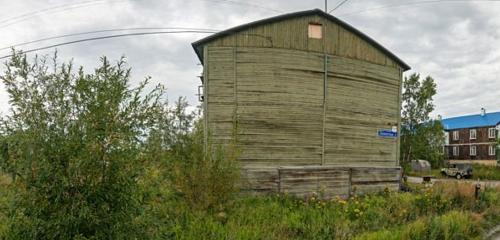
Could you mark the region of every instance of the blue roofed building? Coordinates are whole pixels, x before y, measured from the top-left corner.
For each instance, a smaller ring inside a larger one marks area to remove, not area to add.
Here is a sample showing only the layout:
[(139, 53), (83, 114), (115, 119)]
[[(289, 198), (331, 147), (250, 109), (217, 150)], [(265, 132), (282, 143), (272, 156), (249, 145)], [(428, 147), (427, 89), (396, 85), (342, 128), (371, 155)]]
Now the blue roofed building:
[(498, 143), (500, 127), (500, 112), (487, 113), (483, 107), (480, 114), (461, 116), (442, 119), (442, 123), (445, 130), (445, 155), (447, 160), (451, 163), (473, 163), (495, 165), (498, 163)]

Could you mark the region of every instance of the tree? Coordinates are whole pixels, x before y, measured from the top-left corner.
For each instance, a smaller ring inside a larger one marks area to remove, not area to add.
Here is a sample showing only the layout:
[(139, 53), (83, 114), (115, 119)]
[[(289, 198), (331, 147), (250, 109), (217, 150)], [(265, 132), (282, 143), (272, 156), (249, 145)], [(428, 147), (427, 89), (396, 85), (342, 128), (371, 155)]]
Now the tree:
[(130, 88), (130, 69), (126, 68), (124, 58), (112, 66), (106, 58), (101, 59), (102, 65), (90, 74), (85, 74), (82, 67), (75, 72), (72, 63), (59, 65), (55, 54), (50, 68), (46, 58), (37, 58), (31, 64), (22, 53), (15, 53), (11, 60), (6, 63), (6, 72), (0, 76), (7, 90), (11, 107), (10, 114), (2, 118), (1, 125), (2, 142), (1, 167), (16, 176), (15, 184), (18, 190), (11, 215), (12, 221), (8, 238), (16, 239), (130, 239), (140, 234), (133, 221), (140, 209), (140, 199), (137, 180), (142, 170), (143, 155), (142, 150), (151, 128), (158, 125), (157, 120), (165, 107), (161, 100), (164, 94), (163, 87), (158, 86), (148, 93), (144, 93), (149, 77), (136, 88)]
[(401, 161), (403, 166), (406, 166), (410, 160), (417, 159), (422, 159), (429, 160), (434, 167), (440, 165), (443, 157), (444, 134), (442, 125), (440, 121), (431, 119), (430, 114), (434, 109), (433, 97), (436, 93), (436, 85), (433, 79), (429, 76), (422, 80), (419, 74), (415, 73), (404, 79), (403, 86), (404, 91), (402, 95), (402, 121)]

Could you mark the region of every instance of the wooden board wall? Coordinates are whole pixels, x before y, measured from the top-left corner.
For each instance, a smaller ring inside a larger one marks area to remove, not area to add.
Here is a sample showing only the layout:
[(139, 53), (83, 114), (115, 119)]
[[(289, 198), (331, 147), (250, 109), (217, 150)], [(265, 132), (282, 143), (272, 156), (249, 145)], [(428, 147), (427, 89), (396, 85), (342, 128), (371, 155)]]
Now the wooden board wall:
[(325, 163), (329, 165), (337, 165), (344, 166), (348, 163), (352, 166), (396, 166), (397, 151), (398, 149), (397, 138), (384, 138), (377, 136), (377, 131), (383, 129), (390, 129), (394, 126), (398, 126), (399, 116), (399, 94), (400, 82), (398, 69), (338, 56), (329, 56), (328, 71), (326, 120), (325, 125)]
[(285, 167), (278, 169), (279, 181), (278, 187), (280, 192), (294, 195), (300, 197), (309, 196), (313, 194), (318, 194), (325, 198), (330, 198), (337, 196), (348, 197), (350, 190), (350, 170), (346, 168), (316, 167)]
[[(373, 46), (358, 36), (335, 23), (329, 20), (319, 16), (304, 16), (306, 17), (295, 18), (257, 26), (217, 39), (207, 44), (207, 46), (220, 47), (228, 46), (231, 47), (255, 47), (276, 48), (300, 50), (322, 53), (326, 52), (327, 54), (352, 58), (382, 65), (393, 67), (398, 67), (397, 63)], [(324, 39), (314, 39), (308, 37), (308, 27), (309, 23), (319, 23), (323, 25)], [(325, 47), (324, 41), (327, 43)]]
[[(246, 165), (265, 166), (320, 165), (324, 140), (324, 164), (343, 166), (397, 166), (397, 138), (382, 138), (377, 136), (377, 131), (399, 125), (399, 90), (400, 86), (399, 69), (343, 57), (328, 56), (328, 75), (326, 97), (326, 117), (323, 123), (324, 55), (303, 51), (279, 49), (249, 48), (209, 47), (207, 53), (207, 112), (208, 124), (214, 143), (224, 143), (231, 139), (236, 120), (238, 125), (237, 141), (241, 150), (240, 161)], [(322, 138), (323, 124), (326, 136)]]
[(397, 191), (399, 187), (401, 172), (401, 167), (347, 167), (325, 166), (289, 166), (285, 167), (265, 167), (255, 168), (247, 167), (242, 169), (242, 181), (240, 186), (243, 191), (254, 195), (276, 193), (284, 193), (300, 197), (310, 196), (315, 194), (325, 198), (331, 198), (337, 196), (345, 198), (354, 195), (360, 195), (382, 191), (384, 190)]
[(234, 48), (230, 47), (221, 47), (217, 48), (208, 48), (205, 55), (209, 56), (209, 60), (205, 66), (205, 78), (208, 84), (205, 86), (206, 96), (206, 101), (203, 103), (206, 104), (206, 110), (205, 115), (207, 119), (208, 128), (211, 141), (215, 144), (224, 144), (230, 141), (233, 135), (234, 123), (234, 114), (236, 109), (235, 100), (236, 102), (235, 87), (235, 78), (234, 74), (236, 68), (234, 60), (235, 60)]
[(288, 165), (313, 165), (321, 163), (321, 148), (323, 84), (323, 66), (320, 55), (300, 51), (276, 49), (256, 48), (236, 48), (237, 58), (237, 88), (238, 142), (241, 146), (241, 151), (240, 161), (248, 165), (271, 165), (275, 166)]
[[(401, 82), (401, 68), (391, 59), (359, 37), (336, 24), (318, 16), (308, 16), (259, 26), (215, 40), (204, 47), (205, 115), (212, 142), (216, 144), (226, 144), (234, 136), (241, 153), (238, 160), (242, 164), (243, 188), (257, 193), (286, 192), (300, 196), (321, 191), (328, 196), (344, 196), (354, 189), (360, 194), (387, 189), (396, 190), (399, 186), (398, 149), (398, 138), (378, 138), (377, 131), (398, 126)], [(307, 26), (312, 22), (323, 24), (323, 39), (308, 39)], [(325, 66), (325, 53), (328, 60)]]
[(286, 167), (278, 168), (278, 191), (282, 193), (288, 193), (300, 197), (309, 196), (313, 194), (317, 194), (325, 198), (331, 198), (335, 196), (348, 197), (354, 194), (366, 194), (385, 190), (396, 191), (399, 189), (399, 183), (401, 171), (399, 167), (386, 168), (346, 167), (320, 166), (309, 167), (308, 165), (303, 167)]

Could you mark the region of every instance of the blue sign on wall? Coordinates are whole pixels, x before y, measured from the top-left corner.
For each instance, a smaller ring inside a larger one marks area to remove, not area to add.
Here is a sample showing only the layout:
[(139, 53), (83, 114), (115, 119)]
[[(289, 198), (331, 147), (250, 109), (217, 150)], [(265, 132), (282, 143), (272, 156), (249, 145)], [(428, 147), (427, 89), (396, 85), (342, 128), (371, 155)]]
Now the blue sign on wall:
[(397, 132), (395, 132), (389, 129), (381, 129), (383, 130), (378, 130), (378, 136), (381, 137), (392, 138), (396, 138), (397, 136)]

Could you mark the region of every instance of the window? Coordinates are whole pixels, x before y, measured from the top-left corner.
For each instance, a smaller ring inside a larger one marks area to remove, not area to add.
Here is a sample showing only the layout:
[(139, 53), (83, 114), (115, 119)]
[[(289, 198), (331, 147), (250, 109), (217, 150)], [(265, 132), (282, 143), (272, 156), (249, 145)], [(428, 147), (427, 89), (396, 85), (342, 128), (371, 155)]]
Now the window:
[(454, 146), (453, 149), (453, 156), (458, 156), (459, 154), (459, 147), (458, 146)]
[(470, 139), (476, 139), (476, 129), (470, 129)]
[(459, 140), (459, 131), (453, 131), (453, 140)]
[(476, 146), (470, 146), (470, 156), (476, 156)]
[(489, 128), (488, 133), (488, 137), (491, 138), (495, 138), (496, 133), (496, 129), (494, 128)]
[(322, 25), (318, 23), (309, 23), (308, 32), (308, 34), (309, 38), (320, 39), (322, 38)]
[(489, 156), (495, 156), (496, 154), (496, 147), (495, 145), (491, 145), (490, 144), (489, 149), (488, 153), (489, 151)]

